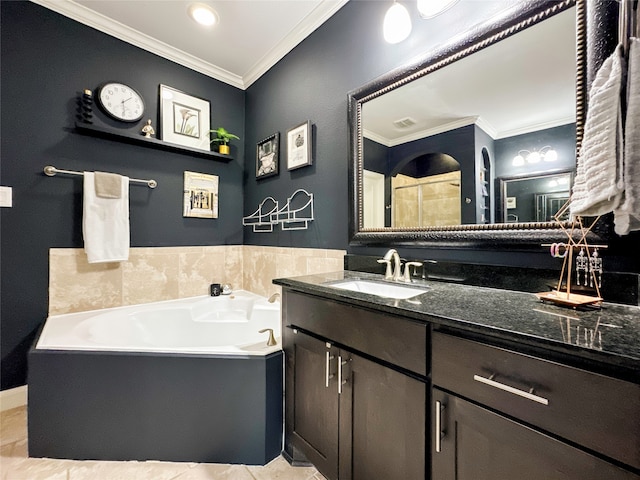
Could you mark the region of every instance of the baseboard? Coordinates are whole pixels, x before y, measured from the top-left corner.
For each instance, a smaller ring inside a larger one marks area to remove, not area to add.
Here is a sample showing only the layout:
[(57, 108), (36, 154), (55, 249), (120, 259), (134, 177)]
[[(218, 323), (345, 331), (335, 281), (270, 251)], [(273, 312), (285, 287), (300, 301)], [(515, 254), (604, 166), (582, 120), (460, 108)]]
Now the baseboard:
[(22, 386), (0, 391), (0, 411), (3, 411), (18, 407), (27, 405), (27, 384)]

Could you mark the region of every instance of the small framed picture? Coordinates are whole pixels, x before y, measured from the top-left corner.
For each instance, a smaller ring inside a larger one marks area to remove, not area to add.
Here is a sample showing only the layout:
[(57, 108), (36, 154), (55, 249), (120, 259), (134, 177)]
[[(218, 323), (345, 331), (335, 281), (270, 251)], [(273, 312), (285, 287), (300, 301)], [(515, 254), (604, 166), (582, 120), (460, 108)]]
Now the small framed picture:
[(183, 217), (204, 218), (218, 218), (218, 193), (219, 177), (215, 175), (186, 171), (184, 171), (184, 178)]
[(295, 127), (287, 131), (287, 170), (293, 170), (302, 167), (312, 165), (312, 151), (311, 122), (307, 121), (302, 124)]
[(257, 144), (256, 167), (256, 178), (259, 179), (279, 174), (279, 131), (263, 140)]
[(164, 85), (160, 85), (160, 137), (163, 141), (189, 147), (210, 151), (210, 139), (209, 135), (210, 125), (210, 105), (209, 101), (189, 95), (174, 88)]

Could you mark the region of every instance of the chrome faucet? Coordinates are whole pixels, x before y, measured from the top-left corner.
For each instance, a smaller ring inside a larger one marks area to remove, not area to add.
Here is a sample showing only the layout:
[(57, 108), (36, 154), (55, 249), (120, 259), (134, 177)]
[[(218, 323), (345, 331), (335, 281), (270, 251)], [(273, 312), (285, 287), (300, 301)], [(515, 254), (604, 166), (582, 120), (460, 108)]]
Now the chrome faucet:
[[(398, 252), (394, 249), (389, 249), (386, 253), (382, 259), (377, 259), (378, 263), (386, 263), (387, 267), (386, 268), (385, 279), (388, 280), (399, 281), (402, 273), (402, 264)], [(390, 264), (393, 260), (393, 266)]]

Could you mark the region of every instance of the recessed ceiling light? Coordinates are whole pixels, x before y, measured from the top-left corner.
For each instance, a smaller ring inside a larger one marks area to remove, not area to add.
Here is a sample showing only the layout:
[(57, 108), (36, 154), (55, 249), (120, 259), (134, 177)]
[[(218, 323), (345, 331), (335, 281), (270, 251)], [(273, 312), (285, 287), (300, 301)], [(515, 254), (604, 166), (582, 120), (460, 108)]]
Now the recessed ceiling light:
[(218, 16), (216, 12), (209, 6), (205, 4), (199, 3), (192, 3), (188, 8), (188, 12), (191, 18), (198, 23), (205, 26), (211, 26), (215, 25), (218, 21)]

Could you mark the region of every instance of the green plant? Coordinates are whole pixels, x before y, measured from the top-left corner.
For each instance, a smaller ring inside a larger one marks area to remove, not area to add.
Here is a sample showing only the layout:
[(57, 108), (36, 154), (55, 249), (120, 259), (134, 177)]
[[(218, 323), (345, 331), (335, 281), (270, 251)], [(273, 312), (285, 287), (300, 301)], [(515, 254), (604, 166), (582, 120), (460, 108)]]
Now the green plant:
[(226, 131), (223, 127), (218, 127), (220, 128), (209, 130), (209, 134), (215, 133), (217, 138), (211, 138), (210, 143), (216, 142), (226, 146), (231, 139), (240, 139), (239, 137)]

